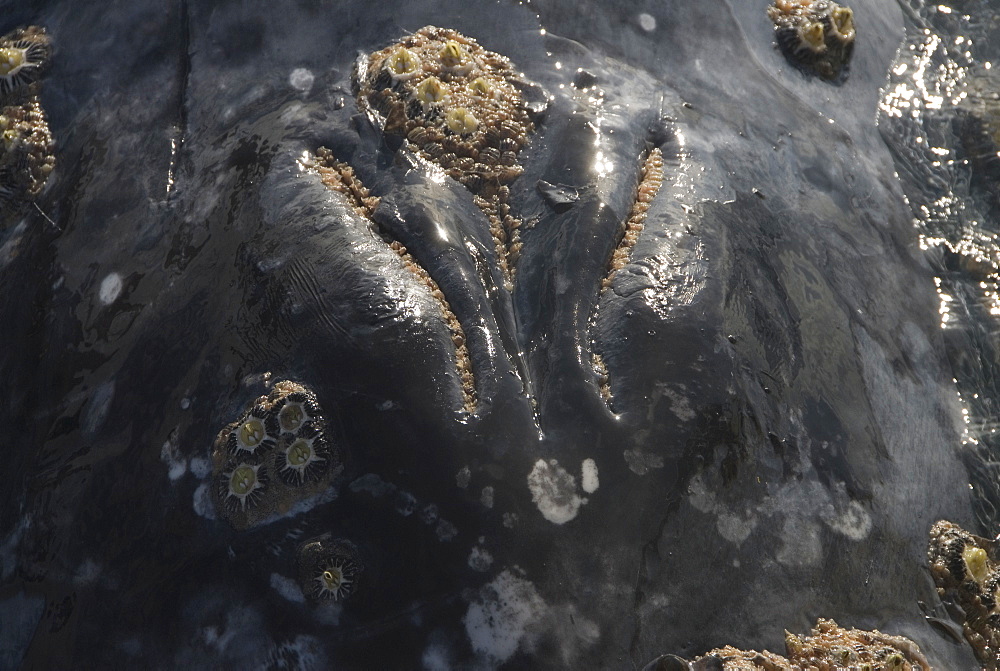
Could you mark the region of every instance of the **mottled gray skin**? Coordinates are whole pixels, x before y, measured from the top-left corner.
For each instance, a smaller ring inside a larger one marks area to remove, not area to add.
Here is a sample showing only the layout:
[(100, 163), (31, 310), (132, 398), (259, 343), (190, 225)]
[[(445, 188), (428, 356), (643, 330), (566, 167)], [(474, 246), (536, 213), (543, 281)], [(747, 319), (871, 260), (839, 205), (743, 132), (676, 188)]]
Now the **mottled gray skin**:
[[(775, 48), (765, 0), (598, 4), (553, 0), (525, 7), (504, 3), (180, 3), (130, 1), (101, 5), (0, 2), (1, 31), (26, 22), (46, 25), (57, 47), (43, 97), (59, 147), (59, 166), (39, 204), (62, 230), (32, 216), (0, 238), (1, 324), (6, 487), (0, 488), (0, 624), (0, 654), (30, 666), (243, 667), (249, 663), (348, 668), (491, 667), (634, 668), (666, 652), (692, 657), (723, 644), (781, 651), (784, 630), (807, 631), (817, 616), (912, 638), (940, 669), (974, 668), (970, 652), (927, 625), (916, 602), (937, 599), (924, 562), (927, 529), (940, 517), (968, 526), (972, 516), (965, 469), (956, 454), (960, 417), (941, 341), (932, 275), (919, 249), (891, 156), (874, 122), (880, 90), (903, 35), (903, 16), (891, 1), (852, 1), (858, 36), (848, 79), (839, 87), (802, 75)], [(436, 181), (360, 117), (349, 88), (353, 59), (428, 23), (452, 27), (505, 54), (552, 95), (549, 112), (520, 158), (527, 171), (512, 187), (511, 201), (527, 225), (513, 296), (500, 284), (485, 219), (462, 186)], [(196, 511), (197, 461), (173, 481), (164, 460), (207, 459), (213, 435), (261, 392), (265, 371), (315, 388), (344, 446), (346, 471), (335, 500), (258, 529), (238, 533)], [(465, 328), (479, 383), (480, 409), (463, 417), (449, 334), (429, 297), (343, 200), (297, 167), (296, 158), (325, 144), (384, 201), (375, 217), (407, 245), (440, 284)], [(352, 540), (366, 558), (366, 583), (341, 607), (314, 608), (287, 589), (300, 541), (325, 533)], [(597, 303), (600, 282), (635, 190), (641, 152), (653, 143), (665, 151), (665, 181), (629, 265)], [(556, 459), (588, 500), (565, 525), (547, 521), (532, 499), (526, 478), (538, 459)], [(516, 582), (523, 617), (498, 620), (488, 651), (462, 621), (493, 607), (487, 583), (506, 585)], [(607, 363), (617, 416), (603, 402), (589, 360), (593, 340)], [(558, 213), (535, 188), (539, 180), (571, 187), (580, 200)], [(595, 74), (604, 105), (572, 99), (578, 67)], [(579, 488), (582, 460), (595, 460), (601, 487), (588, 495)], [(289, 85), (293, 68), (309, 69), (316, 79), (307, 93)], [(607, 177), (593, 171), (597, 150), (615, 166)], [(469, 566), (474, 546), (490, 552), (492, 564)], [(456, 530), (430, 522), (429, 504)], [(656, 19), (652, 32), (639, 27), (641, 11)], [(493, 487), (492, 508), (482, 505), (482, 488)]]

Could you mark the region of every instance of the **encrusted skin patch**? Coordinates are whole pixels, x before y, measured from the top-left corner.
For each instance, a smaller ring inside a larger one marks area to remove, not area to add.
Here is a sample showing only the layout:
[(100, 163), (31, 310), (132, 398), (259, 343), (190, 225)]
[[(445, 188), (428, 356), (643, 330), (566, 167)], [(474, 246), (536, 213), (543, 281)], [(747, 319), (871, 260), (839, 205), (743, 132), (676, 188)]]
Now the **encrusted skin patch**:
[(213, 493), (217, 510), (238, 530), (258, 525), (274, 514), (285, 512), (296, 502), (323, 491), (343, 469), (340, 451), (327, 435), (327, 421), (312, 391), (295, 382), (282, 381), (275, 384), (270, 394), (254, 401), (238, 421), (231, 423), (218, 434), (213, 446)]
[(888, 635), (875, 630), (869, 631), (842, 628), (833, 620), (820, 618), (808, 636), (800, 636), (786, 632), (786, 657), (769, 652), (745, 651), (728, 646), (714, 650), (688, 664), (675, 657), (665, 657), (647, 667), (647, 671), (689, 668), (693, 671), (721, 670), (726, 671), (838, 671), (844, 669), (860, 671), (930, 671), (930, 665), (915, 643), (904, 637)]
[(360, 61), (355, 75), (359, 103), (385, 132), (403, 137), (411, 151), (436, 164), (475, 194), (474, 202), (486, 214), (497, 252), (498, 262), (511, 289), (515, 266), (521, 251), (519, 232), (521, 221), (510, 213), (508, 183), (524, 173), (517, 156), (535, 126), (522, 90), (530, 85), (515, 72), (508, 58), (483, 48), (474, 40), (453, 30), (429, 26)]
[(844, 72), (852, 54), (855, 37), (853, 11), (830, 0), (776, 0), (767, 10), (767, 14), (774, 24), (776, 37), (779, 46), (789, 60), (806, 70), (811, 71), (825, 79), (837, 79)]
[(47, 68), (51, 51), (50, 40), (44, 29), (35, 25), (13, 31), (0, 38), (0, 228), (9, 225), (40, 193), (55, 165), (55, 145), (43, 110), (39, 101), (40, 79)]
[(997, 541), (976, 536), (950, 522), (942, 520), (934, 524), (930, 532), (928, 558), (932, 575), (942, 599), (958, 605), (964, 613), (963, 632), (984, 669), (995, 671), (1000, 669), (1000, 610), (997, 591), (1000, 586), (1000, 566)]

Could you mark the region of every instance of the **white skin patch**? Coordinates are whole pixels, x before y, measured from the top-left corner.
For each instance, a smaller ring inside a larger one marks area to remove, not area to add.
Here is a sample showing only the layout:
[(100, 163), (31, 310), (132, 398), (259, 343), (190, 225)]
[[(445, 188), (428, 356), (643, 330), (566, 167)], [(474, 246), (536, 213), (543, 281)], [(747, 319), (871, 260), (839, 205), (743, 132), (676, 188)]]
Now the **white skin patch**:
[(99, 299), (103, 305), (111, 305), (120, 295), (123, 287), (122, 278), (119, 274), (112, 272), (103, 279), (99, 288)]
[(856, 542), (863, 541), (869, 534), (872, 528), (872, 523), (870, 515), (862, 504), (856, 501), (850, 501), (844, 510), (824, 517), (824, 520), (831, 529)]
[(591, 668), (583, 654), (600, 639), (600, 630), (596, 624), (588, 619), (573, 605), (550, 605), (544, 601), (533, 584), (524, 578), (515, 566), (513, 570), (505, 569), (492, 581), (481, 588), (477, 598), (470, 604), (463, 621), (472, 648), (481, 659), (474, 668), (494, 668), (506, 662), (520, 650), (530, 653), (535, 652), (541, 647), (558, 651), (562, 664), (555, 668)]
[(594, 459), (590, 458), (583, 460), (581, 470), (581, 486), (584, 492), (591, 494), (595, 492), (599, 487), (599, 482), (598, 469)]
[(469, 567), (477, 571), (484, 572), (489, 569), (493, 562), (493, 557), (486, 549), (477, 546), (472, 548), (468, 560)]
[(515, 655), (530, 626), (540, 620), (547, 606), (531, 582), (514, 575), (508, 570), (504, 570), (490, 583), (484, 587), (477, 602), (471, 603), (463, 620), (471, 646), (476, 653), (487, 657), (499, 665)]
[(559, 465), (556, 460), (547, 461), (539, 459), (527, 477), (527, 483), (532, 495), (532, 499), (545, 519), (556, 524), (563, 524), (575, 518), (580, 507), (585, 501), (576, 494), (576, 479)]
[(289, 77), (289, 84), (294, 88), (304, 93), (308, 93), (313, 86), (315, 77), (310, 70), (303, 68), (296, 68), (291, 73)]
[(270, 586), (281, 596), (290, 601), (298, 603), (305, 603), (305, 598), (297, 582), (290, 578), (281, 575), (277, 573), (272, 573), (270, 577)]
[(646, 13), (641, 13), (638, 17), (639, 26), (646, 32), (651, 32), (656, 29), (656, 21), (654, 17)]

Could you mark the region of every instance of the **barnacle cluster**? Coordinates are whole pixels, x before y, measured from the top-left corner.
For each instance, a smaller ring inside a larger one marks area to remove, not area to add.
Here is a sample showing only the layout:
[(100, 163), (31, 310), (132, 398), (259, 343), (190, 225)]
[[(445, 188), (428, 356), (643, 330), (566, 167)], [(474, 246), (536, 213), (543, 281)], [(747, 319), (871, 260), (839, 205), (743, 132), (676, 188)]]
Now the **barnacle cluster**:
[(476, 41), (453, 30), (428, 26), (359, 62), (357, 77), (359, 103), (376, 117), (385, 132), (402, 136), (412, 151), (435, 163), (473, 192), (476, 205), (487, 215), (501, 267), (510, 286), (521, 246), (519, 235), (520, 220), (510, 213), (508, 183), (524, 172), (517, 158), (534, 126), (522, 89), (526, 86), (505, 57), (482, 48)]
[(38, 98), (40, 78), (48, 64), (50, 53), (50, 40), (44, 29), (36, 26), (14, 30), (0, 38), (0, 227), (36, 197), (43, 187), (54, 166), (54, 143), (43, 111)]
[(883, 634), (877, 630), (869, 631), (842, 628), (833, 620), (820, 618), (808, 636), (799, 636), (786, 632), (786, 658), (770, 652), (744, 651), (729, 646), (711, 651), (691, 664), (691, 668), (720, 668), (726, 671), (837, 671), (843, 669), (862, 671), (929, 671), (931, 667), (915, 643), (903, 637)]
[(829, 0), (776, 0), (766, 11), (774, 24), (778, 44), (789, 59), (827, 79), (836, 79), (849, 61), (853, 49), (855, 30), (852, 10)]
[(993, 671), (1000, 669), (1000, 568), (997, 541), (975, 536), (949, 521), (939, 521), (931, 528), (928, 557), (932, 574), (941, 597), (959, 606), (964, 614), (963, 632), (984, 668)]
[(305, 542), (300, 546), (298, 554), (299, 582), (304, 594), (313, 601), (343, 601), (356, 591), (361, 583), (364, 570), (364, 562), (356, 546), (351, 541), (324, 536)]
[(371, 195), (348, 164), (337, 160), (329, 149), (321, 147), (305, 164), (307, 168), (317, 173), (325, 186), (343, 195), (358, 214), (369, 220), (374, 228), (388, 245), (401, 259), (404, 265), (422, 283), (426, 286), (441, 308), (442, 318), (449, 329), (456, 354), (456, 364), (464, 401), (464, 409), (471, 413), (476, 407), (475, 382), (469, 353), (463, 329), (441, 289), (431, 276), (416, 260), (403, 244), (387, 235), (371, 218), (380, 200)]
[(323, 490), (343, 468), (339, 451), (327, 436), (327, 423), (314, 394), (300, 384), (284, 380), (275, 384), (270, 394), (257, 399), (237, 422), (230, 424), (219, 433), (212, 449), (215, 503), (220, 513), (238, 530), (258, 524), (271, 515), (286, 511), (297, 501)]

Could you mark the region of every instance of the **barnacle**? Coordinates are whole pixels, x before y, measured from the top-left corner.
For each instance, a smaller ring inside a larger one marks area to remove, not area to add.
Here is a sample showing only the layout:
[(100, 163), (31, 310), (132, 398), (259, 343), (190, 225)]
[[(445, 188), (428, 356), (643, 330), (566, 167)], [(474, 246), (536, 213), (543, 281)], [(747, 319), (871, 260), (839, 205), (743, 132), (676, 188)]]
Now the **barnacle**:
[(256, 399), (238, 420), (225, 427), (217, 436), (212, 452), (217, 510), (236, 528), (241, 529), (260, 524), (276, 513), (288, 510), (295, 502), (320, 492), (328, 486), (331, 479), (343, 470), (339, 451), (327, 433), (327, 422), (313, 392), (299, 384), (289, 381), (282, 381), (275, 384), (270, 394)]
[(278, 429), (274, 414), (258, 404), (254, 406), (236, 429), (230, 432), (227, 442), (227, 446), (231, 455), (238, 458), (258, 459), (269, 451), (275, 446), (278, 433)]
[(309, 435), (295, 438), (276, 453), (275, 466), (279, 476), (285, 483), (291, 486), (297, 486), (314, 481), (323, 475), (329, 464), (329, 453), (322, 435), (314, 431)]
[(818, 54), (826, 50), (825, 37), (826, 32), (822, 23), (818, 21), (800, 24), (797, 28), (798, 32), (798, 50), (807, 50), (813, 53)]
[[(508, 286), (512, 288), (513, 270), (520, 251), (519, 233), (520, 220), (509, 212), (507, 184), (524, 171), (517, 163), (517, 155), (535, 128), (523, 92), (529, 84), (518, 76), (507, 59), (499, 54), (485, 50), (473, 40), (453, 30), (427, 26), (397, 43), (360, 61), (356, 75), (359, 103), (385, 132), (404, 136), (411, 150), (444, 168), (448, 175), (460, 182), (476, 196), (474, 200), (487, 217), (500, 265)], [(397, 83), (381, 74), (401, 51), (411, 52), (422, 64), (422, 69), (412, 78)]]
[(420, 59), (411, 51), (404, 48), (400, 48), (395, 51), (386, 59), (385, 64), (386, 69), (388, 70), (394, 81), (404, 81), (417, 75), (421, 67)]
[(903, 637), (884, 634), (877, 630), (869, 631), (842, 628), (832, 620), (820, 618), (808, 636), (800, 636), (786, 632), (785, 642), (787, 658), (768, 651), (743, 651), (730, 646), (710, 651), (691, 666), (717, 668), (727, 671), (796, 671), (802, 669), (850, 669), (874, 671), (930, 671), (930, 665), (915, 643)]
[(777, 43), (788, 59), (803, 69), (811, 71), (826, 79), (835, 79), (844, 71), (852, 53), (855, 31), (852, 11), (830, 0), (777, 0), (767, 10), (767, 14), (774, 24)]
[(346, 599), (357, 590), (364, 572), (364, 563), (360, 553), (354, 544), (344, 539), (332, 539), (325, 536), (305, 542), (299, 549), (299, 581), (304, 593), (311, 599), (317, 601), (341, 601)]
[(985, 669), (995, 671), (1000, 668), (1000, 605), (996, 588), (1000, 582), (1000, 563), (997, 558), (997, 541), (976, 536), (948, 521), (939, 521), (931, 528), (928, 558), (932, 574), (941, 597), (959, 606), (965, 619), (961, 622), (964, 634)]
[(469, 90), (473, 95), (486, 98), (491, 97), (494, 93), (494, 89), (488, 80), (483, 77), (478, 77), (469, 83)]
[(416, 89), (415, 96), (421, 103), (430, 104), (440, 102), (444, 100), (448, 94), (448, 87), (436, 77), (431, 76), (423, 80)]
[(830, 23), (828, 34), (837, 39), (844, 42), (852, 42), (855, 36), (855, 32), (853, 20), (853, 13), (851, 9), (838, 6), (831, 11), (829, 15)]
[(233, 512), (246, 512), (248, 508), (259, 505), (267, 488), (268, 478), (262, 465), (242, 462), (235, 465), (231, 470), (222, 473), (222, 477), (218, 479), (219, 493), (220, 498), (228, 511)]
[(454, 40), (447, 40), (439, 53), (440, 62), (446, 71), (457, 72), (464, 74), (468, 72), (474, 65), (469, 55), (463, 46)]
[(449, 129), (456, 133), (463, 135), (467, 135), (474, 132), (477, 128), (479, 123), (475, 116), (465, 108), (459, 107), (448, 110), (446, 117), (446, 122)]
[(277, 422), (281, 430), (287, 432), (295, 432), (302, 428), (306, 423), (316, 418), (320, 417), (321, 413), (314, 394), (308, 391), (295, 391), (285, 396), (277, 406)]

